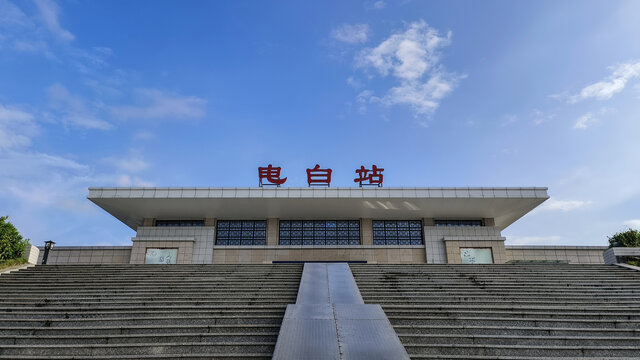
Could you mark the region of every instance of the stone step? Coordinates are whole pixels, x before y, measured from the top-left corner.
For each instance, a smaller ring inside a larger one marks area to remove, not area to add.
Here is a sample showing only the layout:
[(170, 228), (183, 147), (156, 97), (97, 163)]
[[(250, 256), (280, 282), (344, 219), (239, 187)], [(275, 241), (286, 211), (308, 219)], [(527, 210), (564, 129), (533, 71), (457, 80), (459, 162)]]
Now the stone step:
[(237, 324), (280, 324), (284, 315), (279, 314), (277, 315), (267, 315), (259, 316), (255, 315), (241, 316), (237, 315), (225, 316), (209, 316), (187, 317), (173, 316), (169, 315), (144, 318), (134, 317), (121, 317), (82, 319), (14, 319), (8, 320), (0, 319), (0, 327), (57, 327), (80, 326), (114, 326), (143, 325), (183, 325), (187, 324), (202, 325)]
[[(90, 359), (95, 360), (130, 360), (153, 359), (178, 359), (201, 360), (261, 360), (271, 360), (271, 353), (197, 353), (195, 354), (156, 354), (148, 355), (144, 354), (126, 355), (107, 355), (103, 356), (97, 355), (91, 356)], [(7, 355), (9, 356), (0, 355), (0, 360), (70, 360), (87, 359), (87, 357), (77, 357), (72, 355), (64, 356), (42, 356), (20, 355)]]
[[(387, 304), (383, 306), (390, 311), (414, 310), (427, 311), (437, 311), (466, 310), (479, 312), (488, 311), (539, 311), (544, 312), (551, 311), (579, 311), (574, 306), (562, 306), (551, 303), (552, 304), (544, 303), (546, 304), (528, 305), (498, 305), (494, 304), (486, 305), (477, 305), (469, 304), (462, 308), (457, 304), (438, 304), (416, 305), (397, 305)], [(614, 312), (627, 311), (635, 313), (638, 310), (640, 310), (640, 303), (634, 306), (620, 306), (615, 304), (611, 305), (600, 305), (584, 306), (579, 309), (580, 313), (599, 312)]]
[(599, 313), (589, 312), (585, 313), (581, 312), (567, 312), (563, 311), (547, 312), (502, 311), (492, 311), (458, 310), (435, 310), (431, 311), (421, 310), (407, 310), (399, 311), (389, 310), (385, 308), (385, 313), (390, 317), (434, 316), (444, 316), (456, 318), (461, 317), (517, 317), (525, 319), (536, 318), (578, 319), (613, 320), (633, 320), (640, 321), (640, 312), (621, 312)]
[(609, 282), (601, 284), (596, 283), (582, 284), (568, 284), (564, 285), (556, 283), (547, 285), (531, 283), (529, 284), (524, 283), (518, 284), (494, 284), (490, 283), (470, 284), (452, 284), (448, 283), (436, 284), (420, 284), (416, 282), (412, 282), (404, 284), (392, 283), (387, 284), (381, 283), (374, 286), (358, 286), (363, 291), (373, 291), (383, 289), (387, 291), (410, 291), (421, 287), (427, 286), (434, 291), (465, 291), (470, 289), (481, 290), (485, 289), (502, 290), (512, 290), (525, 291), (533, 287), (542, 291), (551, 291), (568, 290), (576, 292), (588, 290), (621, 290), (621, 287), (629, 287), (629, 292), (640, 290), (640, 286), (636, 281), (625, 283), (613, 283)]
[(523, 327), (564, 327), (587, 328), (627, 328), (632, 329), (640, 327), (640, 321), (634, 320), (596, 320), (568, 319), (534, 318), (529, 318), (525, 319), (518, 317), (505, 318), (495, 317), (459, 317), (455, 318), (444, 316), (414, 316), (408, 317), (392, 316), (388, 316), (389, 320), (394, 326), (399, 325), (454, 325), (477, 326), (495, 326), (510, 327), (514, 326)]
[(278, 336), (278, 332), (273, 332), (251, 333), (247, 332), (245, 333), (226, 333), (222, 334), (196, 333), (170, 334), (155, 333), (100, 336), (90, 335), (81, 335), (15, 336), (0, 336), (0, 345), (67, 345), (74, 344), (82, 346), (92, 344), (125, 344), (148, 343), (166, 343), (175, 342), (182, 343), (186, 342), (191, 343), (245, 343), (252, 342), (271, 343), (275, 344)]
[[(241, 307), (263, 305), (267, 306), (270, 305), (274, 306), (285, 304), (291, 300), (295, 300), (296, 294), (289, 295), (278, 298), (234, 298), (213, 300), (189, 299), (183, 301), (177, 300), (150, 299), (146, 297), (142, 299), (132, 299), (125, 297), (114, 300), (109, 299), (103, 300), (97, 298), (90, 301), (86, 301), (75, 299), (67, 300), (63, 298), (57, 299), (46, 299), (46, 301), (39, 301), (32, 303), (35, 307), (44, 308), (51, 306), (61, 306), (122, 305), (131, 304), (168, 307), (179, 306), (228, 306)], [(29, 303), (21, 302), (0, 302), (0, 304), (9, 306), (13, 304), (31, 305)]]
[[(470, 360), (558, 360), (558, 356), (552, 356), (548, 357), (544, 356), (503, 356), (461, 355), (435, 355), (431, 354), (427, 355), (416, 354), (412, 354), (411, 359), (426, 359), (449, 360), (457, 360), (461, 359)], [(598, 356), (596, 357), (589, 357), (588, 360), (612, 360), (612, 358), (608, 356), (602, 357)], [(579, 357), (562, 357), (562, 360), (585, 360), (585, 357), (581, 356)], [(638, 357), (615, 357), (615, 360), (638, 360)]]
[(394, 325), (394, 328), (399, 335), (423, 334), (426, 335), (471, 335), (477, 334), (482, 335), (513, 335), (536, 336), (578, 336), (586, 338), (591, 337), (605, 337), (609, 336), (618, 337), (640, 337), (640, 329), (634, 328), (583, 328), (561, 327), (548, 327), (540, 326), (534, 327), (516, 326), (460, 325)]
[(175, 334), (192, 333), (192, 332), (213, 334), (236, 333), (246, 332), (255, 333), (262, 333), (267, 332), (278, 333), (280, 326), (279, 324), (238, 324), (216, 325), (205, 325), (190, 324), (186, 325), (140, 325), (118, 326), (87, 326), (75, 327), (71, 326), (65, 327), (0, 327), (0, 335), (5, 336), (11, 335), (16, 336), (22, 336), (31, 335), (36, 336), (101, 335), (101, 336), (112, 335), (143, 334)]
[(172, 343), (151, 343), (129, 344), (87, 344), (82, 346), (68, 345), (3, 345), (0, 349), (0, 355), (9, 355), (56, 356), (75, 356), (80, 358), (84, 358), (98, 356), (121, 355), (141, 355), (168, 354), (175, 355), (201, 353), (216, 353), (220, 354), (231, 353), (240, 353), (244, 352), (253, 353), (272, 353), (275, 343), (267, 342), (243, 342), (209, 343), (190, 342), (182, 343), (170, 342)]
[(574, 299), (569, 300), (565, 299), (547, 299), (541, 298), (537, 299), (517, 298), (499, 298), (501, 297), (489, 298), (484, 297), (480, 298), (471, 296), (467, 297), (431, 298), (418, 298), (420, 299), (398, 297), (392, 298), (380, 298), (369, 296), (363, 296), (364, 301), (367, 303), (386, 305), (406, 305), (410, 304), (423, 305), (449, 303), (457, 303), (463, 306), (470, 304), (476, 304), (489, 305), (494, 304), (499, 306), (510, 305), (539, 305), (552, 303), (565, 306), (583, 306), (596, 304), (603, 306), (610, 304), (614, 306), (628, 305), (634, 307), (639, 303), (631, 297), (622, 299), (610, 298), (605, 299), (599, 298), (592, 298), (591, 301), (584, 299), (580, 300)]
[(512, 356), (553, 357), (557, 358), (572, 357), (600, 357), (611, 358), (623, 356), (626, 357), (632, 357), (637, 356), (640, 352), (640, 346), (548, 346), (526, 345), (480, 345), (458, 344), (418, 345), (412, 344), (404, 344), (406, 349), (411, 356), (414, 354), (431, 355), (454, 355), (475, 356), (479, 355), (488, 356)]
[(583, 336), (542, 336), (520, 335), (494, 335), (476, 334), (472, 335), (450, 334), (400, 334), (399, 337), (404, 344), (417, 345), (456, 344), (468, 344), (481, 345), (485, 344), (496, 345), (521, 345), (554, 346), (579, 346), (587, 344), (590, 346), (640, 346), (640, 337), (625, 337), (603, 336), (581, 337)]
[(179, 310), (175, 311), (168, 309), (165, 311), (153, 311), (149, 312), (139, 311), (126, 311), (92, 312), (79, 312), (67, 311), (45, 312), (16, 312), (0, 314), (0, 321), (7, 321), (27, 319), (37, 320), (78, 319), (122, 318), (128, 318), (132, 317), (139, 318), (153, 318), (163, 313), (181, 317), (216, 316), (223, 318), (231, 316), (238, 317), (245, 317), (284, 316), (285, 308), (271, 311), (264, 310), (260, 311), (252, 310), (238, 310), (216, 311), (197, 310), (189, 311), (183, 311)]

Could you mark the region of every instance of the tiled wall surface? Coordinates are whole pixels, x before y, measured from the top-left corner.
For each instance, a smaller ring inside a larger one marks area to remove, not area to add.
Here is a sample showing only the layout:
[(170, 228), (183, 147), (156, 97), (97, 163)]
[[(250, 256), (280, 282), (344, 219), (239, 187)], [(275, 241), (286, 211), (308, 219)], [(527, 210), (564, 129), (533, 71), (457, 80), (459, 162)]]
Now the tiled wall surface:
[[(131, 256), (131, 246), (126, 246), (73, 246), (68, 247), (62, 246), (55, 246), (49, 253), (47, 264), (128, 264)], [(38, 264), (42, 264), (42, 258), (44, 254), (44, 248), (40, 246), (40, 252), (38, 260)]]
[(424, 247), (420, 246), (377, 247), (369, 246), (337, 246), (315, 247), (289, 246), (256, 246), (250, 247), (228, 246), (215, 246), (213, 260), (214, 264), (233, 264), (250, 263), (255, 264), (270, 263), (274, 261), (358, 261), (366, 260), (370, 263), (425, 263), (425, 256)]
[(603, 253), (608, 247), (590, 246), (583, 247), (579, 246), (506, 246), (506, 253), (507, 261), (522, 261), (526, 260), (549, 261), (566, 261), (573, 264), (604, 264)]
[(472, 241), (489, 239), (502, 240), (500, 230), (496, 227), (476, 227), (454, 226), (443, 226), (439, 227), (433, 226), (424, 226), (424, 238), (426, 249), (427, 263), (442, 264), (447, 264), (447, 248), (444, 241), (444, 237), (458, 237), (466, 241)]
[[(215, 240), (215, 226), (202, 226), (200, 227), (138, 227), (136, 239), (139, 241), (151, 241), (158, 243), (165, 241), (171, 242), (176, 238), (193, 238), (194, 240), (192, 247), (192, 259), (185, 259), (186, 263), (201, 264), (211, 264), (213, 255), (213, 247)], [(176, 247), (174, 246), (162, 246), (160, 244), (152, 246), (161, 247)], [(145, 247), (153, 247), (146, 244)], [(180, 258), (180, 250), (178, 255)]]

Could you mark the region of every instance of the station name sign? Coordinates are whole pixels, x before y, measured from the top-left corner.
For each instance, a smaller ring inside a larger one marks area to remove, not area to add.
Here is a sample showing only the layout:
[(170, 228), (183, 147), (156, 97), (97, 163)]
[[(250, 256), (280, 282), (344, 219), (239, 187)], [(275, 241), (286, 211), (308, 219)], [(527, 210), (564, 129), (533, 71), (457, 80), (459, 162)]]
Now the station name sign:
[[(354, 171), (359, 177), (353, 180), (361, 187), (364, 185), (369, 185), (381, 187), (383, 182), (383, 168), (379, 168), (373, 164), (370, 170), (362, 166)], [(259, 185), (261, 187), (267, 185), (273, 185), (278, 187), (286, 182), (287, 177), (281, 178), (281, 167), (275, 167), (271, 164), (265, 167), (258, 167)], [(331, 182), (332, 169), (328, 168), (321, 168), (317, 163), (312, 169), (306, 168), (308, 186), (325, 186), (329, 187)]]

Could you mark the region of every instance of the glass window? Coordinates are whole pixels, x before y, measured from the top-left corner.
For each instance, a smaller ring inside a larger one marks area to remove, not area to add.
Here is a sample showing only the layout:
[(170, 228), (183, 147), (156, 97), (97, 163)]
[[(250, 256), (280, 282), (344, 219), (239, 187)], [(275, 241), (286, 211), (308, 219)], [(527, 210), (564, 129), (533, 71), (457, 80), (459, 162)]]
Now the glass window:
[(156, 248), (147, 248), (145, 256), (145, 264), (176, 264), (177, 258), (178, 249)]
[(266, 245), (266, 220), (218, 220), (216, 228), (216, 245)]
[(204, 220), (156, 220), (156, 226), (161, 227), (177, 227), (198, 226), (204, 226)]
[(483, 225), (483, 224), (482, 220), (434, 220), (435, 226), (465, 226), (478, 227)]
[(460, 248), (461, 260), (462, 264), (493, 264), (492, 253), (491, 248)]
[(373, 220), (373, 245), (419, 245), (423, 244), (422, 235), (422, 220)]
[(279, 223), (279, 245), (360, 245), (360, 220), (281, 220)]

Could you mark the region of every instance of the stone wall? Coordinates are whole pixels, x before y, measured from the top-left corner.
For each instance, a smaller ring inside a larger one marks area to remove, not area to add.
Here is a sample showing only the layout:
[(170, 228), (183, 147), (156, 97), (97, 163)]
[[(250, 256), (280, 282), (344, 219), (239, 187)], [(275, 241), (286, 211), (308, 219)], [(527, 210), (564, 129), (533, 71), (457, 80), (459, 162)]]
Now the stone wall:
[[(50, 251), (48, 257), (47, 264), (53, 265), (72, 264), (129, 264), (131, 255), (131, 246), (55, 246)], [(40, 252), (38, 259), (38, 264), (42, 264), (42, 258), (44, 254), (44, 247), (39, 247)]]
[[(493, 244), (485, 244), (477, 247), (494, 247), (499, 245), (495, 241), (500, 241), (504, 242), (505, 238), (502, 237), (500, 231), (497, 227), (489, 226), (467, 227), (469, 226), (424, 226), (424, 238), (426, 249), (427, 263), (442, 264), (451, 263), (448, 259), (448, 253), (457, 252), (457, 257), (460, 258), (459, 250), (453, 249), (457, 244), (445, 244), (445, 238), (455, 238), (461, 241), (465, 242), (466, 246), (472, 246), (468, 242), (491, 241)], [(493, 258), (504, 258), (496, 255), (501, 255), (501, 253), (495, 253)], [(423, 223), (428, 224), (426, 218)]]
[(603, 246), (506, 246), (506, 254), (507, 262), (512, 261), (557, 261), (566, 262), (574, 264), (604, 264), (603, 252), (609, 247)]
[[(184, 263), (201, 264), (211, 264), (213, 256), (213, 247), (215, 239), (215, 226), (201, 226), (199, 227), (138, 227), (136, 237), (132, 239), (134, 242), (134, 248), (135, 258), (134, 263), (144, 263), (144, 253), (147, 247), (166, 248), (178, 248), (178, 256), (180, 261), (181, 253), (185, 255), (185, 251), (189, 251), (192, 258), (183, 258)], [(191, 241), (192, 245), (182, 244), (177, 244), (178, 241)], [(142, 254), (142, 258), (140, 262), (140, 254)], [(187, 247), (192, 247), (192, 249), (187, 249)]]
[(40, 252), (40, 249), (34, 245), (28, 244), (25, 249), (22, 257), (26, 259), (29, 264), (37, 264)]
[(365, 261), (372, 263), (410, 264), (408, 263), (424, 264), (426, 261), (424, 247), (419, 245), (414, 246), (410, 245), (393, 247), (377, 246), (337, 246), (218, 246), (214, 247), (213, 264), (255, 264), (270, 263), (274, 261)]

